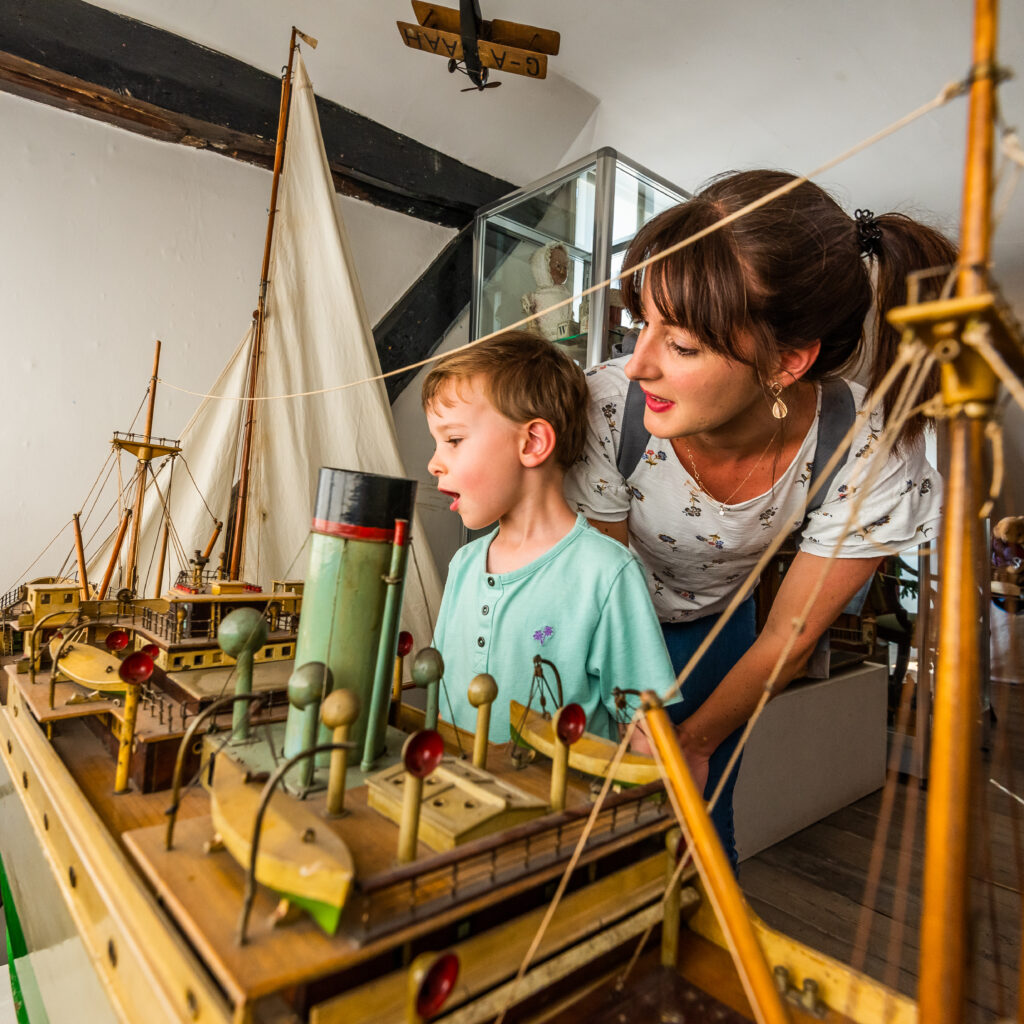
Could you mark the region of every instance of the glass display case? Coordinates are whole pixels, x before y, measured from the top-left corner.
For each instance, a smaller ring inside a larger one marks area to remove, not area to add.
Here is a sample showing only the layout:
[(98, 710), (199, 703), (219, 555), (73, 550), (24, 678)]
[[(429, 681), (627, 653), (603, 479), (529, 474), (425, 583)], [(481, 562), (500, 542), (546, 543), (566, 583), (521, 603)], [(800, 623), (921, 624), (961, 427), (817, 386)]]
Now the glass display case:
[[(626, 250), (637, 229), (658, 213), (689, 197), (688, 193), (609, 148), (604, 148), (478, 211), (474, 225), (474, 282), (471, 313), (471, 334), (474, 339), (512, 325), (526, 316), (560, 303), (621, 270)], [(584, 367), (607, 357), (612, 344), (630, 328), (616, 282), (611, 287), (568, 303), (536, 320), (529, 328), (560, 345)]]

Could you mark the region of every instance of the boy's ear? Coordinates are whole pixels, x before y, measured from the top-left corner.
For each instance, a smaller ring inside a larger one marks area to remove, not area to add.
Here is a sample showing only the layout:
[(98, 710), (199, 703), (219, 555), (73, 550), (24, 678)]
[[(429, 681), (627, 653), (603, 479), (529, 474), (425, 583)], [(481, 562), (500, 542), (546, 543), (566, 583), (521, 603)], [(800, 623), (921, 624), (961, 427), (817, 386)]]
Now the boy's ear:
[(549, 422), (541, 418), (536, 418), (523, 425), (522, 441), (520, 453), (520, 461), (525, 468), (533, 468), (545, 462), (552, 455), (556, 441), (556, 435), (554, 429)]
[(808, 372), (815, 362), (820, 351), (821, 345), (820, 338), (804, 348), (783, 350), (779, 356), (779, 371), (790, 379), (782, 382), (787, 386), (799, 380)]

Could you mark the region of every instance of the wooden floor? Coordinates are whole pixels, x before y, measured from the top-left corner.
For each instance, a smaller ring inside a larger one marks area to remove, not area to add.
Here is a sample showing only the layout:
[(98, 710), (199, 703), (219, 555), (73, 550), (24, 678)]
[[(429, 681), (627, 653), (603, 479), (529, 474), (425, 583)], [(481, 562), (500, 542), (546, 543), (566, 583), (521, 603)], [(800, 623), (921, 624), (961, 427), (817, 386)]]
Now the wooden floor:
[[(773, 927), (845, 962), (857, 962), (856, 939), (864, 914), (871, 929), (860, 952), (863, 971), (912, 996), (917, 987), (926, 789), (917, 779), (897, 776), (880, 882), (873, 900), (864, 894), (883, 802), (883, 790), (870, 795), (740, 864), (740, 882), (752, 907)], [(972, 951), (967, 1018), (971, 1023), (1017, 1018), (1018, 978), (1021, 954), (1022, 890), (1021, 864), (1024, 859), (1024, 807), (990, 782), (992, 778), (1015, 794), (1024, 794), (1024, 772), (1018, 763), (1015, 777), (1011, 758), (1024, 747), (1024, 685), (994, 693), (997, 725), (983, 746), (976, 819), (979, 836), (971, 870)], [(901, 843), (908, 850), (900, 875)]]

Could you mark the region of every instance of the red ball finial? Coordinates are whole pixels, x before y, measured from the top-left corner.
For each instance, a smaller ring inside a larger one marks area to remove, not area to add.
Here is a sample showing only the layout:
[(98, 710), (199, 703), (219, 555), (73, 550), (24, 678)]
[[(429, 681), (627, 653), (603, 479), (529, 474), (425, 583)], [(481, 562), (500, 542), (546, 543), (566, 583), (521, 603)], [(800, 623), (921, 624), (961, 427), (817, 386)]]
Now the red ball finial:
[(585, 712), (579, 704), (571, 703), (563, 707), (557, 717), (556, 729), (559, 740), (567, 746), (574, 744), (584, 733), (586, 726), (586, 719)]
[(154, 667), (154, 662), (149, 656), (141, 651), (137, 651), (124, 658), (119, 667), (119, 676), (126, 684), (137, 685), (143, 683), (151, 677)]
[(408, 631), (403, 630), (398, 634), (397, 650), (398, 656), (405, 657), (410, 653), (413, 647), (414, 641), (413, 635)]
[(454, 988), (459, 974), (459, 958), (451, 951), (440, 955), (427, 972), (416, 995), (416, 1011), (419, 1016), (428, 1020), (439, 1012)]
[(104, 642), (109, 651), (119, 651), (124, 649), (128, 644), (130, 639), (128, 632), (122, 629), (114, 629), (107, 634)]
[(406, 770), (419, 779), (426, 778), (438, 765), (443, 757), (444, 745), (441, 735), (436, 730), (421, 730), (408, 738), (403, 749), (403, 760)]

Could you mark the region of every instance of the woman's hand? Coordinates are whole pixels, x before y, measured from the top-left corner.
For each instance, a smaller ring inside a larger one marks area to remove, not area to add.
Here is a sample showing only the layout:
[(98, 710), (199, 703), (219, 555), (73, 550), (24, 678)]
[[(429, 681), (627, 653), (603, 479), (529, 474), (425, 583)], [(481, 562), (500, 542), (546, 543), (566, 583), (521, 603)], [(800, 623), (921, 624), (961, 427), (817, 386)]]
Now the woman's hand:
[[(709, 756), (698, 751), (693, 743), (689, 743), (684, 724), (677, 727), (676, 735), (699, 794), (703, 794), (709, 771)], [(640, 717), (637, 721), (629, 747), (629, 752), (654, 756), (653, 743), (644, 720)]]
[(692, 741), (684, 721), (677, 729), (677, 737), (698, 793), (702, 795), (708, 779), (710, 753), (703, 753)]

